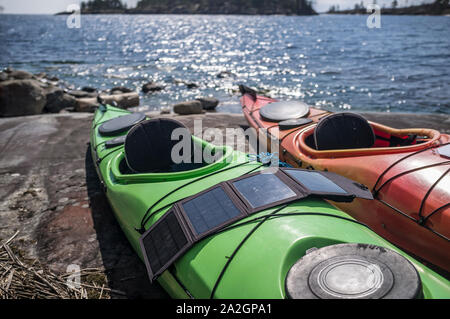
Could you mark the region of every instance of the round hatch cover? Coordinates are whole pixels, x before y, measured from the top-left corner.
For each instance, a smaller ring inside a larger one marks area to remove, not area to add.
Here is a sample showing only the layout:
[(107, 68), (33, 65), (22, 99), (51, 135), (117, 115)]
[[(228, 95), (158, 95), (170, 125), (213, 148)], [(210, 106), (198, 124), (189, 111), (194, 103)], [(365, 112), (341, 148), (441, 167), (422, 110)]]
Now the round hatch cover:
[(260, 114), (265, 120), (275, 122), (285, 121), (285, 120), (302, 118), (309, 114), (309, 106), (303, 102), (293, 101), (284, 101), (282, 102), (278, 102), (270, 103), (261, 108), (259, 112)]
[(103, 136), (114, 136), (129, 130), (133, 126), (145, 120), (146, 117), (144, 113), (137, 112), (139, 113), (134, 113), (118, 117), (105, 122), (99, 128), (99, 133)]
[(397, 253), (386, 248), (363, 244), (339, 244), (314, 250), (303, 257), (289, 270), (286, 280), (286, 292), (288, 297), (294, 299), (393, 299), (415, 299), (421, 297), (422, 289), (420, 278), (415, 268), (408, 260)]

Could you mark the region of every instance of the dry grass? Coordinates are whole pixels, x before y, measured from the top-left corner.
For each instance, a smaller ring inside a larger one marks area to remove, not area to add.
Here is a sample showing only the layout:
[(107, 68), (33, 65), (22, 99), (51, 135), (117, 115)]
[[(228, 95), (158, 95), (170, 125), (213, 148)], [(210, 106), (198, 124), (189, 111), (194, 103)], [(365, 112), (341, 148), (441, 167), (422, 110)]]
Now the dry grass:
[(69, 276), (79, 275), (75, 273), (61, 275), (57, 275), (44, 268), (35, 260), (28, 260), (22, 257), (18, 250), (14, 245), (14, 241), (18, 234), (17, 231), (12, 237), (0, 245), (0, 299), (109, 299), (111, 294), (123, 294), (122, 292), (112, 290), (107, 287), (107, 280), (103, 270), (94, 268), (88, 269), (84, 269), (79, 272), (80, 278), (80, 285), (73, 287), (75, 285), (68, 285)]

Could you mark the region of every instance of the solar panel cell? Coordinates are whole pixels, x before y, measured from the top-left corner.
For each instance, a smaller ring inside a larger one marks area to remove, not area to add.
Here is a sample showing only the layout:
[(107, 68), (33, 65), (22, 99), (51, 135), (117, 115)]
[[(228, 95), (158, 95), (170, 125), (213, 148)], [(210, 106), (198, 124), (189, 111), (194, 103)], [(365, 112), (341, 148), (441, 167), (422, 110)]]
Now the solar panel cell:
[(248, 202), (253, 208), (256, 208), (287, 199), (295, 197), (296, 193), (282, 181), (278, 177), (273, 174), (260, 174), (233, 182), (234, 186)]
[(147, 258), (152, 270), (159, 270), (176, 256), (189, 242), (180, 225), (173, 211), (171, 211), (162, 219), (160, 223), (156, 224), (154, 228), (151, 229), (143, 239), (143, 245), (148, 258)]
[(347, 192), (332, 181), (326, 177), (321, 174), (317, 172), (298, 170), (285, 170), (285, 172), (308, 189), (313, 192), (320, 192), (339, 193), (346, 194)]
[(203, 234), (228, 221), (233, 219), (241, 214), (240, 210), (236, 206), (233, 202), (221, 187), (218, 187), (182, 204), (182, 206), (190, 222), (198, 235)]

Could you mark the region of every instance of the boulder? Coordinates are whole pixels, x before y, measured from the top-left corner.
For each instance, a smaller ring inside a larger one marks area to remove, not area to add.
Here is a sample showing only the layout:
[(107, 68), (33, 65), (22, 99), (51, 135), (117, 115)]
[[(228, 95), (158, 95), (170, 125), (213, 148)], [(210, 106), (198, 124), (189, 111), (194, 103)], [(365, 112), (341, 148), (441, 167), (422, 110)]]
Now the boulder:
[(186, 85), (187, 88), (190, 89), (198, 88), (199, 86), (199, 85), (193, 82), (190, 82), (178, 79), (174, 79), (173, 82), (176, 84), (182, 84)]
[(61, 110), (69, 108), (75, 108), (77, 104), (77, 100), (72, 96), (68, 94), (64, 93), (62, 89), (55, 87), (51, 87), (46, 90), (46, 98), (47, 102), (45, 106), (44, 110), (49, 113), (59, 113)]
[(0, 82), (7, 81), (8, 79), (8, 74), (4, 72), (0, 72)]
[(95, 93), (97, 92), (90, 93), (86, 91), (80, 90), (71, 90), (67, 92), (68, 94), (73, 96), (76, 98), (96, 98), (98, 94), (99, 93)]
[(192, 101), (189, 101), (181, 103), (174, 105), (174, 112), (180, 115), (199, 114), (203, 113), (203, 108), (201, 102), (200, 102), (196, 100)]
[(170, 114), (171, 112), (171, 108), (169, 107), (163, 107), (160, 109), (160, 113), (161, 115), (164, 114)]
[(55, 76), (51, 77), (47, 77), (48, 80), (52, 82), (59, 82), (59, 78)]
[(30, 115), (41, 114), (46, 104), (46, 98), (44, 89), (40, 86), (38, 81), (32, 80), (9, 80), (7, 81), (0, 82), (0, 117)]
[(223, 71), (217, 74), (217, 78), (225, 78), (234, 76), (234, 74), (232, 72), (228, 71)]
[(193, 82), (188, 82), (186, 83), (185, 84), (188, 89), (192, 89), (200, 87), (195, 83)]
[(160, 85), (153, 82), (149, 82), (149, 83), (143, 85), (142, 90), (144, 93), (155, 92), (160, 91), (164, 89), (164, 87)]
[(41, 79), (45, 79), (49, 76), (44, 72), (39, 72), (41, 73), (38, 73), (34, 75), (36, 77), (34, 78)]
[(112, 94), (114, 94), (113, 92), (130, 93), (135, 91), (131, 89), (123, 86), (117, 86), (119, 87), (115, 87), (110, 90)]
[(96, 88), (88, 87), (87, 86), (82, 88), (81, 87), (81, 91), (87, 92), (90, 93), (96, 93), (97, 91), (97, 89)]
[(21, 80), (32, 79), (34, 78), (33, 74), (30, 73), (25, 71), (17, 70), (9, 70), (12, 71), (8, 74), (9, 78), (10, 79)]
[(210, 111), (213, 110), (218, 106), (219, 102), (219, 100), (215, 98), (211, 97), (202, 97), (195, 100), (199, 101), (202, 105), (202, 109)]
[[(128, 93), (112, 95), (101, 95), (101, 97), (106, 104), (112, 104), (113, 102), (117, 103), (117, 106), (125, 109), (131, 107), (139, 106), (140, 101), (138, 93), (132, 92), (133, 93)], [(96, 98), (81, 98), (77, 100), (77, 104), (75, 108), (75, 112), (94, 112), (98, 106), (98, 102)]]

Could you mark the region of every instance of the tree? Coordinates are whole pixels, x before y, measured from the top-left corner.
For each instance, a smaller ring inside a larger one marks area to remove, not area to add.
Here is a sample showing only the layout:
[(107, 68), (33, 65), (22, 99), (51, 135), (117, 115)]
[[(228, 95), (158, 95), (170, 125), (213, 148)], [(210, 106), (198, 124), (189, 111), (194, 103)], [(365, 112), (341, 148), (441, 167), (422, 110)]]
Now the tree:
[(393, 0), (392, 3), (392, 5), (391, 5), (393, 9), (397, 8), (398, 4), (398, 1), (397, 0)]
[(81, 3), (81, 7), (82, 11), (85, 10), (89, 10), (93, 11), (100, 10), (106, 10), (110, 9), (121, 10), (126, 8), (126, 6), (119, 0), (90, 0), (90, 1)]

